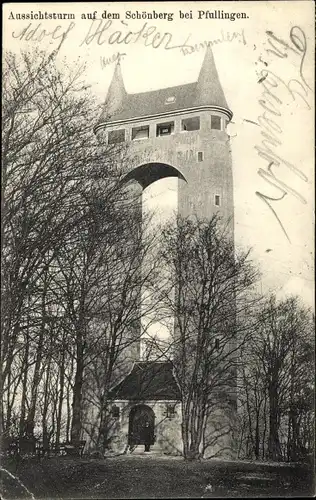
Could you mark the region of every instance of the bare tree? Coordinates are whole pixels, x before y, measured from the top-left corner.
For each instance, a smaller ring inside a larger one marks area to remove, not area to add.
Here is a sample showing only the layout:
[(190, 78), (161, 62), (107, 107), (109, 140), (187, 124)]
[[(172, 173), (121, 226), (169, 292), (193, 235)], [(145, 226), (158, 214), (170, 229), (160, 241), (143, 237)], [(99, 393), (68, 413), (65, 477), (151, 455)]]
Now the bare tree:
[[(261, 457), (266, 456), (273, 460), (297, 459), (302, 454), (311, 452), (311, 438), (313, 433), (303, 424), (311, 421), (313, 402), (313, 365), (312, 318), (311, 311), (302, 305), (297, 297), (290, 297), (283, 300), (277, 301), (275, 296), (271, 294), (258, 314), (259, 324), (250, 341), (244, 350), (243, 355), (244, 390), (247, 418), (249, 425), (248, 430), (253, 442), (255, 458), (259, 458), (259, 440), (261, 440)], [(251, 429), (251, 421), (255, 421), (254, 429)], [(307, 432), (308, 438), (303, 437)]]
[[(92, 128), (98, 108), (83, 82), (84, 68), (76, 65), (61, 73), (55, 63), (55, 52), (49, 55), (38, 52), (24, 52), (19, 55), (6, 53), (4, 65), (2, 179), (1, 193), (2, 211), (2, 262), (1, 367), (1, 401), (5, 400), (1, 420), (1, 427), (9, 429), (18, 390), (22, 389), (20, 405), (20, 431), (24, 432), (26, 426), (31, 434), (42, 391), (48, 394), (50, 372), (60, 361), (57, 350), (61, 345), (64, 350), (62, 366), (66, 365), (68, 357), (73, 355), (73, 345), (70, 341), (65, 319), (61, 320), (62, 310), (54, 288), (56, 280), (56, 269), (66, 248), (76, 240), (81, 229), (86, 230), (91, 219), (88, 197), (95, 179), (111, 179), (110, 196), (102, 202), (112, 204), (115, 200), (113, 193), (118, 193), (121, 188), (123, 148), (97, 144)], [(43, 408), (47, 414), (49, 402), (46, 398)], [(59, 401), (59, 408), (63, 403), (63, 395)], [(68, 388), (72, 387), (72, 381), (68, 380)], [(61, 378), (67, 375), (66, 369)]]
[(252, 350), (256, 345), (255, 341), (256, 337), (256, 331), (254, 331), (247, 343), (240, 352), (242, 362), (239, 374), (239, 415), (241, 422), (241, 432), (239, 438), (239, 457), (243, 457), (259, 459), (265, 458), (265, 454), (267, 431), (267, 408), (268, 400), (267, 385), (265, 379), (262, 375), (262, 367), (260, 362), (256, 362), (256, 357)]
[(133, 212), (131, 206), (126, 206), (126, 192), (122, 194), (122, 202), (118, 203), (117, 192), (111, 191), (112, 200), (105, 200), (105, 195), (109, 194), (103, 185), (102, 200), (93, 189), (87, 201), (85, 223), (78, 226), (74, 239), (65, 243), (58, 256), (53, 291), (59, 304), (63, 308), (64, 328), (68, 329), (70, 342), (75, 346), (74, 350), (76, 371), (73, 389), (73, 415), (71, 435), (73, 440), (79, 440), (82, 429), (82, 412), (84, 373), (89, 365), (102, 356), (105, 363), (104, 370), (107, 378), (104, 382), (104, 390), (109, 389), (117, 357), (123, 349), (139, 340), (140, 330), (140, 305), (143, 276), (140, 272), (140, 266), (145, 246), (142, 241), (140, 229), (141, 215), (137, 209)]
[[(251, 328), (244, 316), (252, 309), (253, 297), (250, 292), (259, 274), (249, 258), (249, 252), (235, 251), (230, 225), (222, 222), (217, 216), (213, 216), (210, 221), (177, 218), (176, 229), (172, 223), (163, 232), (162, 254), (167, 276), (166, 281), (170, 283), (169, 292), (165, 294), (166, 307), (175, 318), (175, 330), (173, 342), (173, 358), (174, 368), (181, 392), (182, 402), (182, 434), (185, 457), (194, 459), (204, 454), (210, 445), (210, 440), (217, 433), (218, 441), (226, 434), (232, 433), (229, 422), (223, 415), (234, 415), (236, 408), (236, 373), (239, 349), (246, 340)], [(170, 289), (174, 289), (175, 299), (170, 296)], [(213, 425), (213, 431), (209, 433), (210, 425)]]

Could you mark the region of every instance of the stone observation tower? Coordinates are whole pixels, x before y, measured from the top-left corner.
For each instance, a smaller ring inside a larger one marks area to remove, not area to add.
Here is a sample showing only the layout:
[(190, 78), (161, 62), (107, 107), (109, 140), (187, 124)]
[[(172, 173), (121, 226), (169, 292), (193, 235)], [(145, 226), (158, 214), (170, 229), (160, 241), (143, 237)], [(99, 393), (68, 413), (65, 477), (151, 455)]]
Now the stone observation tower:
[[(99, 139), (109, 144), (126, 143), (130, 167), (126, 175), (126, 181), (135, 180), (144, 189), (154, 182), (167, 177), (178, 177), (178, 214), (183, 216), (196, 215), (207, 219), (217, 212), (226, 220), (230, 219), (233, 228), (233, 182), (229, 138), (226, 129), (232, 115), (225, 98), (214, 61), (212, 50), (208, 47), (196, 82), (135, 94), (127, 94), (122, 75), (120, 62), (117, 63), (100, 118), (94, 130)], [(113, 446), (123, 449), (127, 441), (131, 445), (143, 444), (142, 432), (145, 422), (156, 436), (154, 448), (170, 453), (181, 453), (181, 415), (180, 392), (173, 375), (172, 364), (167, 362), (135, 360), (131, 371), (112, 391), (113, 402), (112, 427), (115, 437)]]

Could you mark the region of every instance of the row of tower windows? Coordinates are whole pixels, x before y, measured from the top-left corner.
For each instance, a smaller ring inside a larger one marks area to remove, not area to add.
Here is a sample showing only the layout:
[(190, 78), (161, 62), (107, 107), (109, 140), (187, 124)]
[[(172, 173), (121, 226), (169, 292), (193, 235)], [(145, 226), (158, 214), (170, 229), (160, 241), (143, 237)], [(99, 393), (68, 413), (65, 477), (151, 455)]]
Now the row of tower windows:
[[(200, 116), (190, 118), (182, 119), (181, 122), (181, 132), (189, 131), (193, 131), (200, 130)], [(175, 125), (175, 121), (168, 121), (170, 122), (160, 123), (156, 125), (156, 137), (171, 135), (174, 133)], [(132, 140), (136, 140), (145, 139), (149, 138), (149, 125), (144, 126), (140, 126), (132, 128)], [(113, 144), (123, 142), (126, 140), (125, 135), (125, 129), (120, 129), (118, 130), (109, 131), (108, 136), (108, 143)], [(216, 130), (222, 130), (222, 126), (224, 129), (226, 121), (219, 116), (211, 115), (211, 129)]]

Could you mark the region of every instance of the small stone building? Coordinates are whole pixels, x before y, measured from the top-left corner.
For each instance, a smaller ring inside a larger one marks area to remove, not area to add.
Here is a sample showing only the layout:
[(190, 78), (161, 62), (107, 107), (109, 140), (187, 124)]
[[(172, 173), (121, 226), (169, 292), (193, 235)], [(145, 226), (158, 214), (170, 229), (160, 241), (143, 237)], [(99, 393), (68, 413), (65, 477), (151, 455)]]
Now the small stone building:
[(144, 423), (148, 422), (155, 438), (152, 449), (168, 454), (182, 454), (181, 427), (181, 415), (180, 392), (173, 374), (172, 363), (167, 361), (140, 361), (135, 363), (130, 373), (112, 390), (111, 395), (113, 401), (111, 414), (112, 424), (112, 432), (111, 449), (116, 452), (123, 451), (127, 445), (132, 449), (136, 446), (145, 444), (143, 435)]

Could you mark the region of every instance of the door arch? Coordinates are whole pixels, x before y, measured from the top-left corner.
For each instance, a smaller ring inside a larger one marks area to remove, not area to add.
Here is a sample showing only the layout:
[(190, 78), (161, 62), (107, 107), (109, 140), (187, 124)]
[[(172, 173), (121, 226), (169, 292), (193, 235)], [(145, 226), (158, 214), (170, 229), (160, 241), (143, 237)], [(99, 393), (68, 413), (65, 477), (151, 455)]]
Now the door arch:
[(181, 171), (177, 168), (165, 163), (155, 162), (150, 162), (134, 168), (124, 177), (124, 181), (127, 182), (133, 180), (137, 181), (141, 185), (142, 189), (146, 189), (152, 183), (164, 178), (169, 177), (176, 177), (183, 180), (187, 182), (186, 178), (184, 176)]
[[(132, 446), (143, 444), (145, 444), (146, 438), (146, 433), (151, 435), (151, 443), (149, 444), (154, 444), (155, 413), (149, 406), (142, 404), (133, 407), (130, 412), (129, 419), (129, 445)], [(146, 426), (147, 423), (150, 424)]]

